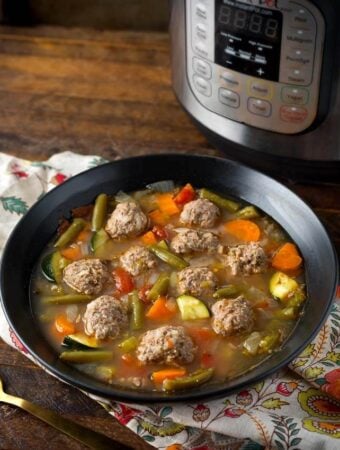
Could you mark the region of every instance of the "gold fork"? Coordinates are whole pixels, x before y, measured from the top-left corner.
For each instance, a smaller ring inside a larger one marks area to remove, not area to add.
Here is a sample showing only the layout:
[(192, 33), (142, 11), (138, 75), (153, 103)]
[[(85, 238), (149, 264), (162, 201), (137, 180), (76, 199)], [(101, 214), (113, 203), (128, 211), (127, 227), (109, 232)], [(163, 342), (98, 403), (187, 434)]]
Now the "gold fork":
[(118, 442), (100, 433), (93, 431), (65, 418), (54, 412), (46, 409), (40, 406), (18, 397), (10, 395), (4, 392), (2, 381), (0, 377), (0, 402), (2, 402), (16, 406), (35, 416), (41, 420), (47, 423), (62, 432), (93, 449), (102, 450), (114, 449), (117, 450), (132, 450), (132, 448)]

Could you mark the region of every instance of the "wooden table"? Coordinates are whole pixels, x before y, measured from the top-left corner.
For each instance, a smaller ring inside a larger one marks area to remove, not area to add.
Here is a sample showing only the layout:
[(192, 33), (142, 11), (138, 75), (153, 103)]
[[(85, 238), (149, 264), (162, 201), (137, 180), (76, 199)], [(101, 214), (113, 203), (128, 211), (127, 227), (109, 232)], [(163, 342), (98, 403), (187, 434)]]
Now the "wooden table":
[[(0, 27), (0, 150), (20, 157), (43, 160), (58, 152), (69, 150), (86, 154), (97, 154), (109, 159), (140, 154), (174, 151), (218, 155), (195, 128), (177, 103), (171, 89), (169, 65), (169, 43), (167, 34), (130, 33), (41, 27), (32, 29)], [(119, 424), (98, 405), (79, 392), (58, 382), (0, 341), (0, 373), (8, 392), (25, 397), (138, 449), (152, 448)], [(78, 449), (85, 448), (57, 431), (13, 407), (0, 404), (0, 449), (32, 449), (37, 450)], [(327, 226), (340, 254), (340, 186), (289, 185), (308, 201)]]

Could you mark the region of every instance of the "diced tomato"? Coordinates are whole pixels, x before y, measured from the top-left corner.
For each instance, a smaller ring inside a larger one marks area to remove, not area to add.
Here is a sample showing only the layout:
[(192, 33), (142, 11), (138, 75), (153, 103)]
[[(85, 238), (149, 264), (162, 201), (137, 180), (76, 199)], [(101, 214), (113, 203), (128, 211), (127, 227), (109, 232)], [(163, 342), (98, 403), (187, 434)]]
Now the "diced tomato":
[(153, 234), (155, 235), (158, 240), (163, 240), (168, 238), (168, 234), (165, 228), (159, 225), (155, 225), (152, 229)]
[(189, 183), (185, 185), (175, 197), (174, 200), (178, 205), (183, 205), (191, 201), (195, 198), (195, 191), (193, 187)]
[(202, 357), (201, 358), (201, 363), (203, 367), (207, 368), (214, 367), (215, 365), (215, 358), (212, 354), (208, 353), (203, 353)]
[(130, 292), (134, 289), (134, 283), (133, 279), (129, 273), (122, 268), (117, 267), (113, 272), (113, 275), (116, 283), (116, 287), (118, 291), (122, 294), (126, 294)]

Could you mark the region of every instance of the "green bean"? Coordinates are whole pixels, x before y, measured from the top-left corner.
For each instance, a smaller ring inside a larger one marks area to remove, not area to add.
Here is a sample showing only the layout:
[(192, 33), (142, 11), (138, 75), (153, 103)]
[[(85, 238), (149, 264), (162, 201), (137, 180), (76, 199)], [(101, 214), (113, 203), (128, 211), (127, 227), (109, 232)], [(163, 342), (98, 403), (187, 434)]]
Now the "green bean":
[(83, 363), (91, 363), (99, 361), (103, 361), (110, 360), (113, 355), (111, 351), (99, 350), (79, 350), (77, 351), (67, 351), (63, 352), (58, 356), (61, 360), (69, 362), (82, 364)]
[(221, 208), (225, 209), (230, 212), (235, 212), (239, 210), (240, 206), (240, 204), (230, 199), (229, 199), (222, 197), (215, 193), (203, 188), (203, 189), (200, 190), (200, 197), (209, 200), (216, 205)]
[(64, 247), (72, 241), (80, 232), (84, 227), (86, 222), (82, 219), (78, 218), (75, 218), (69, 227), (59, 238), (54, 245), (54, 247), (62, 248)]
[(280, 333), (276, 330), (271, 332), (271, 333), (267, 335), (260, 341), (258, 351), (259, 354), (266, 353), (271, 353), (272, 349), (278, 344), (280, 337)]
[(253, 219), (261, 216), (258, 210), (253, 206), (247, 206), (238, 211), (236, 214), (237, 217), (243, 219)]
[(240, 290), (237, 286), (230, 284), (232, 285), (228, 285), (217, 290), (213, 295), (214, 299), (228, 298), (228, 297), (237, 295), (240, 291)]
[(120, 343), (118, 346), (121, 349), (126, 353), (132, 352), (132, 351), (136, 349), (138, 345), (138, 341), (136, 337), (135, 336), (131, 336)]
[(157, 245), (157, 246), (166, 250), (169, 250), (169, 247), (166, 241), (164, 240), (159, 241), (156, 245)]
[(287, 320), (292, 320), (297, 319), (298, 315), (298, 308), (291, 306), (289, 306), (285, 308), (276, 312), (275, 315), (276, 318)]
[(174, 391), (193, 388), (197, 386), (202, 384), (207, 381), (213, 376), (214, 372), (214, 368), (209, 368), (207, 369), (200, 369), (191, 374), (190, 375), (174, 379), (165, 379), (163, 382), (163, 389), (167, 391)]
[(153, 245), (149, 247), (149, 250), (153, 253), (160, 259), (164, 262), (173, 267), (176, 269), (181, 270), (189, 266), (189, 263), (182, 258), (179, 257), (168, 250), (161, 248), (157, 245)]
[(142, 328), (143, 327), (144, 317), (144, 309), (143, 304), (138, 295), (136, 291), (134, 291), (130, 294), (129, 295), (129, 299), (132, 312), (130, 325), (132, 330), (138, 330)]
[(63, 295), (47, 296), (42, 298), (42, 303), (47, 304), (65, 304), (82, 303), (89, 302), (93, 297), (89, 295), (81, 294), (67, 294)]
[(169, 285), (170, 279), (169, 274), (167, 273), (161, 273), (157, 279), (155, 283), (150, 290), (147, 296), (148, 300), (155, 301), (159, 296), (164, 295), (167, 293)]
[(103, 226), (105, 219), (107, 211), (108, 200), (108, 196), (104, 193), (103, 193), (97, 196), (95, 203), (92, 216), (92, 230), (95, 231), (99, 231)]

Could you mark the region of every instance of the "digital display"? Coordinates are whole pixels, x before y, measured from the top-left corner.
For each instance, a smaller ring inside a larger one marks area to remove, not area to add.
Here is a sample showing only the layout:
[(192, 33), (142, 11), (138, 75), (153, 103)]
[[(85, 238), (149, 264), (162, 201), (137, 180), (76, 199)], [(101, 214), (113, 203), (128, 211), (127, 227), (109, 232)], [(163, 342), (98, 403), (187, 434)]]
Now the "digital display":
[(235, 0), (215, 0), (215, 7), (216, 14), (215, 55), (215, 62), (218, 64), (246, 74), (275, 81), (279, 80), (279, 72), (281, 45), (282, 25), (283, 20), (282, 13), (278, 10), (261, 7)]
[(225, 5), (221, 5), (219, 12), (218, 19), (219, 24), (227, 26), (230, 31), (247, 33), (247, 35), (255, 37), (264, 37), (271, 40), (276, 40), (280, 39), (280, 20), (273, 18), (264, 16), (259, 13), (251, 12), (241, 9)]

